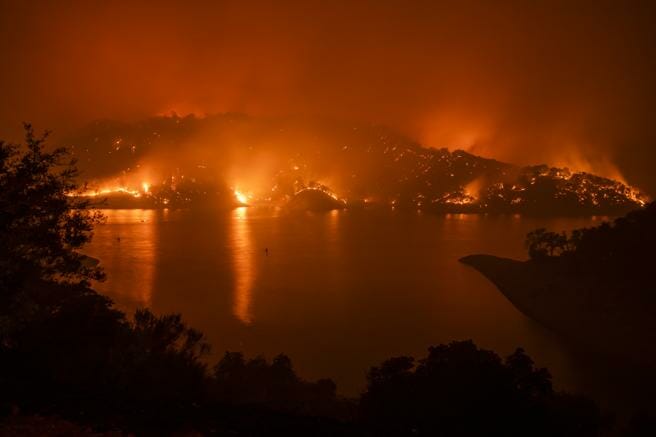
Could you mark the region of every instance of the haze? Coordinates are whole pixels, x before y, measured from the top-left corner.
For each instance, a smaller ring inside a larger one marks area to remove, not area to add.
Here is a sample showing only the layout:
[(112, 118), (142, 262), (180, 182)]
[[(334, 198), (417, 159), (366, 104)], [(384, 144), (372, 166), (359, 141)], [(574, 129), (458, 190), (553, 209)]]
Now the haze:
[(316, 116), (385, 124), (432, 147), (464, 148), (472, 152), (520, 164), (547, 162), (624, 179), (652, 195), (656, 192), (656, 174), (650, 169), (656, 154), (656, 133), (653, 128), (656, 66), (654, 35), (655, 9), (652, 2), (595, 2), (591, 4), (566, 2), (356, 2), (166, 2), (152, 3), (67, 1), (0, 2), (0, 47), (5, 65), (0, 71), (0, 137), (15, 138), (20, 132), (20, 122), (27, 119), (40, 127), (65, 132), (98, 118), (130, 120), (171, 112), (203, 114), (238, 111), (257, 116)]

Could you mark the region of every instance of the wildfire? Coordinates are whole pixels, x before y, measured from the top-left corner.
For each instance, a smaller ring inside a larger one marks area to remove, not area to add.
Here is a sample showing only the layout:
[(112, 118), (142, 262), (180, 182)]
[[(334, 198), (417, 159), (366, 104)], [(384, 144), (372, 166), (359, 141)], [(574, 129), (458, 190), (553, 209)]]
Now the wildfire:
[(479, 199), (481, 190), (483, 185), (481, 178), (473, 180), (464, 187), (464, 194), (466, 195), (467, 201), (462, 203), (466, 204), (471, 203)]
[(628, 193), (626, 194), (628, 198), (637, 203), (641, 206), (645, 206), (646, 204), (650, 199), (633, 187), (626, 185)]
[(151, 184), (147, 182), (143, 182), (141, 185), (141, 190), (138, 189), (120, 185), (116, 186), (106, 186), (99, 188), (87, 190), (81, 193), (71, 193), (70, 196), (94, 197), (103, 196), (121, 193), (129, 195), (135, 198), (139, 198), (145, 195), (150, 195)]
[(451, 196), (445, 199), (444, 202), (445, 203), (453, 205), (470, 205), (476, 202), (475, 198), (466, 194), (464, 195), (459, 195)]
[(320, 190), (322, 191), (329, 196), (335, 200), (341, 201), (339, 200), (341, 200), (336, 194), (331, 191), (327, 190)]
[(249, 200), (249, 197), (245, 194), (240, 191), (235, 189), (234, 192), (235, 197), (237, 201), (241, 204), (245, 205), (248, 204)]
[(333, 192), (325, 186), (321, 185), (317, 185), (317, 186), (308, 187), (298, 191), (296, 194), (297, 194), (302, 191), (318, 191), (323, 193), (327, 195), (333, 199), (337, 201), (343, 202), (343, 200), (341, 199)]
[[(122, 193), (130, 195), (136, 198), (141, 197), (142, 193), (140, 191), (131, 189), (126, 187), (111, 187), (94, 190), (85, 191), (79, 195), (86, 197), (95, 197), (99, 196), (112, 194), (117, 193)], [(75, 193), (71, 195), (76, 195)]]
[[(457, 184), (450, 181), (448, 190), (441, 189), (437, 181), (439, 175), (456, 177), (456, 173), (440, 173), (425, 180), (421, 178), (416, 182), (406, 177), (399, 179), (398, 183), (408, 187), (405, 194), (392, 193), (395, 198), (377, 197), (348, 198), (352, 205), (391, 201), (391, 207), (413, 207), (425, 209), (488, 212), (525, 211), (535, 207), (536, 202), (547, 202), (554, 209), (566, 204), (568, 209), (577, 202), (584, 211), (593, 211), (645, 205), (650, 199), (634, 188), (621, 182), (581, 172), (573, 172), (566, 168), (558, 168), (542, 165), (516, 169), (518, 175), (509, 175), (504, 172), (483, 172), (476, 170), (476, 161), (468, 160), (462, 165), (470, 177), (458, 176)], [(141, 171), (139, 175), (117, 177), (111, 180), (100, 181), (80, 192), (70, 193), (69, 196), (96, 197), (108, 196), (115, 205), (137, 205), (141, 207), (183, 207), (208, 201), (211, 196), (215, 196), (223, 202), (227, 201), (233, 207), (238, 207), (287, 202), (303, 191), (309, 190), (318, 191), (341, 203), (347, 203), (327, 185), (315, 180), (306, 183), (298, 174), (279, 176), (268, 197), (259, 197), (244, 187), (254, 187), (254, 182), (236, 181), (228, 187), (198, 181), (193, 177), (186, 177), (178, 171), (173, 175), (159, 181), (152, 174)], [(458, 157), (445, 151), (449, 168), (460, 168), (456, 165)], [(139, 199), (131, 202), (126, 197)]]

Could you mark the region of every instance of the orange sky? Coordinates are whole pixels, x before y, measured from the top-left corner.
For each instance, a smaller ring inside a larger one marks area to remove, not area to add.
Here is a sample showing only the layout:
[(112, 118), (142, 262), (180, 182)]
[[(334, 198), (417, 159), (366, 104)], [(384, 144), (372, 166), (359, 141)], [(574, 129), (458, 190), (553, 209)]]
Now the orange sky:
[(315, 115), (385, 123), (431, 146), (458, 147), (516, 163), (546, 162), (574, 165), (612, 176), (616, 167), (628, 181), (656, 194), (656, 130), (654, 126), (656, 87), (656, 14), (653, 2), (463, 1), (226, 2), (212, 1), (145, 2), (55, 1), (0, 1), (0, 49), (4, 60), (0, 73), (0, 136), (10, 137), (18, 131), (20, 120), (31, 120), (40, 127), (63, 131), (97, 118), (133, 119), (170, 111), (204, 113), (235, 111), (258, 115)]

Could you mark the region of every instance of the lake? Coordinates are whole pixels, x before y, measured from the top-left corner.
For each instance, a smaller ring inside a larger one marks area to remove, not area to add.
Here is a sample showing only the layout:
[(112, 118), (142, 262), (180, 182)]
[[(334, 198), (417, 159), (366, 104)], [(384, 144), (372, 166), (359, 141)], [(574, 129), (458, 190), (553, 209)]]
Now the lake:
[(605, 372), (595, 372), (550, 332), (523, 316), (481, 274), (457, 261), (460, 257), (478, 252), (525, 259), (524, 236), (539, 226), (561, 231), (600, 223), (600, 218), (529, 218), (516, 215), (442, 215), (384, 210), (349, 210), (320, 213), (286, 213), (277, 209), (244, 207), (229, 211), (155, 210), (106, 210), (107, 222), (96, 228), (94, 239), (85, 252), (100, 259), (109, 277), (96, 288), (111, 297), (120, 308), (130, 312), (143, 305), (159, 313), (179, 312), (190, 325), (204, 332), (212, 346), (215, 361), (227, 350), (242, 351), (248, 356), (262, 354), (268, 358), (282, 352), (290, 356), (299, 375), (310, 380), (328, 376), (337, 382), (340, 394), (355, 395), (364, 387), (367, 368), (389, 357), (404, 354), (422, 357), (429, 346), (454, 340), (470, 339), (505, 356), (521, 345), (540, 366), (549, 367), (559, 388), (588, 392), (594, 391)]

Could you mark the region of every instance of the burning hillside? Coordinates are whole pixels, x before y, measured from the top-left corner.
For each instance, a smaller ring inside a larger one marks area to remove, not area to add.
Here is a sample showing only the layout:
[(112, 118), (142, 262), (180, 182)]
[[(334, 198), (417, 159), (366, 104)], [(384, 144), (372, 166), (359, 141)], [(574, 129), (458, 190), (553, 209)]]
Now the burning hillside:
[(366, 203), (425, 210), (452, 212), (513, 212), (543, 214), (614, 214), (643, 205), (647, 199), (635, 189), (617, 181), (587, 173), (543, 165), (521, 167), (473, 155), (464, 151), (428, 148), (379, 126), (357, 126), (335, 122), (303, 122), (285, 119), (256, 119), (238, 115), (222, 115), (204, 118), (159, 117), (133, 124), (106, 122), (94, 123), (64, 143), (72, 147), (87, 177), (100, 181), (92, 195), (113, 194), (131, 197), (144, 207), (181, 207), (206, 204), (232, 206), (239, 204), (267, 203), (284, 204), (304, 190), (318, 188), (336, 201), (342, 199), (351, 205)]

